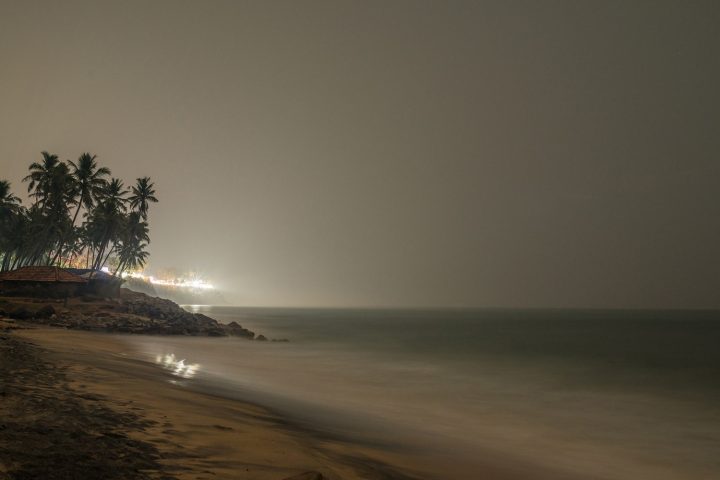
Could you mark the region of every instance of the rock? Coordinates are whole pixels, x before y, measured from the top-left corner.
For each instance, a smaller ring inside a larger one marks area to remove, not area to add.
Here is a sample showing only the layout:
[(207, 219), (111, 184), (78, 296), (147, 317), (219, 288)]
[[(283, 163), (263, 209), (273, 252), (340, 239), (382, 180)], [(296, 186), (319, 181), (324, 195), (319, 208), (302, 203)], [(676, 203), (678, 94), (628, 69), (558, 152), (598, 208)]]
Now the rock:
[(261, 334), (256, 337), (255, 340), (260, 341), (266, 341), (268, 340), (265, 336)]
[[(200, 313), (192, 313), (182, 309), (177, 303), (158, 297), (151, 297), (145, 294), (121, 289), (120, 297), (111, 299), (93, 296), (80, 297), (81, 305), (44, 305), (34, 313), (30, 309), (0, 301), (4, 311), (10, 311), (9, 316), (20, 321), (35, 320), (39, 323), (50, 324), (54, 326), (74, 329), (144, 334), (169, 335), (182, 335), (224, 337), (229, 335), (254, 340), (256, 334), (238, 323), (222, 324), (216, 320)], [(269, 341), (265, 336), (259, 336), (258, 341)]]
[(35, 318), (40, 319), (47, 319), (54, 315), (55, 315), (55, 309), (50, 305), (46, 305), (42, 307), (35, 313)]
[(19, 320), (28, 320), (33, 318), (33, 314), (27, 309), (23, 307), (18, 307), (10, 312), (9, 315), (12, 318)]
[(204, 325), (210, 325), (214, 326), (219, 325), (217, 321), (205, 315), (200, 313), (197, 313), (193, 315), (195, 320), (199, 322)]
[(252, 339), (255, 337), (255, 333), (249, 330), (242, 327), (241, 325), (234, 321), (233, 321), (228, 324), (225, 327), (228, 331), (230, 335), (243, 337), (245, 338)]
[(216, 337), (227, 336), (227, 335), (223, 330), (218, 328), (219, 329), (211, 329), (207, 331), (207, 335)]
[(283, 479), (284, 480), (327, 480), (321, 473), (315, 471), (311, 471)]

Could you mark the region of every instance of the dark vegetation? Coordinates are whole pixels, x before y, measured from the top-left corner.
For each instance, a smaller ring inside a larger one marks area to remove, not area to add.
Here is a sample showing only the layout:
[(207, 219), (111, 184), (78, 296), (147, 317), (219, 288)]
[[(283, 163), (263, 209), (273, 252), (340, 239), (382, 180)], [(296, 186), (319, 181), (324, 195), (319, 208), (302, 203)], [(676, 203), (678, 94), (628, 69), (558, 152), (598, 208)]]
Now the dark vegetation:
[(18, 196), (13, 194), (8, 181), (0, 179), (0, 271), (33, 265), (51, 265), (100, 269), (106, 265), (112, 265), (116, 276), (129, 269), (141, 268), (147, 262), (149, 238), (148, 213), (150, 203), (157, 202), (153, 183), (148, 176), (139, 178), (129, 191), (120, 179), (112, 178), (109, 168), (98, 166), (95, 155), (84, 153), (76, 161), (60, 161), (57, 155), (42, 152), (42, 160), (29, 165), (29, 173), (23, 180), (27, 185), (32, 204), (25, 208)]

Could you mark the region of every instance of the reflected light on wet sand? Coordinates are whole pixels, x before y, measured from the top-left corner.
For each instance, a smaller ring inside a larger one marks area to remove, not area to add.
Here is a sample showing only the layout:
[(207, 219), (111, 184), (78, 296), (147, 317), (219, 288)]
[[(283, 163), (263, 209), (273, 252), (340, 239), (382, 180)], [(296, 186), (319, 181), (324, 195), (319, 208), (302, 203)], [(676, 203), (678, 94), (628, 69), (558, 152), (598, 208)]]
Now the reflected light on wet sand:
[(174, 375), (184, 378), (190, 378), (194, 377), (200, 368), (200, 364), (188, 364), (185, 359), (178, 360), (174, 354), (156, 355), (156, 363), (168, 370)]

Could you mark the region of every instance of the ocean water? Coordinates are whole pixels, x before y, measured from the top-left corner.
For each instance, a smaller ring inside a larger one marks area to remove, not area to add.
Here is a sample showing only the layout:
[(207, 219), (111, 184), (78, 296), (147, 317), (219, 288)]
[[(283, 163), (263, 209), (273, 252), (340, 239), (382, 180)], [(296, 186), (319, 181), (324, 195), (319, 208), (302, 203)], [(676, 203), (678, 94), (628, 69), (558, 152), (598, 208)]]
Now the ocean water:
[(178, 373), (178, 380), (196, 388), (220, 388), (224, 394), (269, 406), (297, 422), (404, 458), (421, 478), (465, 478), (493, 464), (504, 465), (519, 478), (670, 479), (720, 479), (720, 311), (499, 310), (388, 310), (276, 309), (188, 306), (189, 310), (203, 313), (226, 323), (234, 320), (260, 334), (289, 342), (250, 342), (239, 339), (129, 337), (142, 355)]

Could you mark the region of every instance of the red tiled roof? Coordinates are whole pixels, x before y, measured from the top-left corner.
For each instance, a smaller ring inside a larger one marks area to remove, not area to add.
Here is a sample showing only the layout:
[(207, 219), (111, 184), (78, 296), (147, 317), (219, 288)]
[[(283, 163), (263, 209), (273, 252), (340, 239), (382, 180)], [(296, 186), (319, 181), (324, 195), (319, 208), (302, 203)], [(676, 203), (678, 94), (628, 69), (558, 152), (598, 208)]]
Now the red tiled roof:
[(0, 273), (0, 281), (14, 281), (37, 282), (50, 282), (54, 283), (58, 282), (67, 283), (87, 283), (87, 280), (64, 270), (58, 267), (46, 266), (27, 266), (11, 271)]

